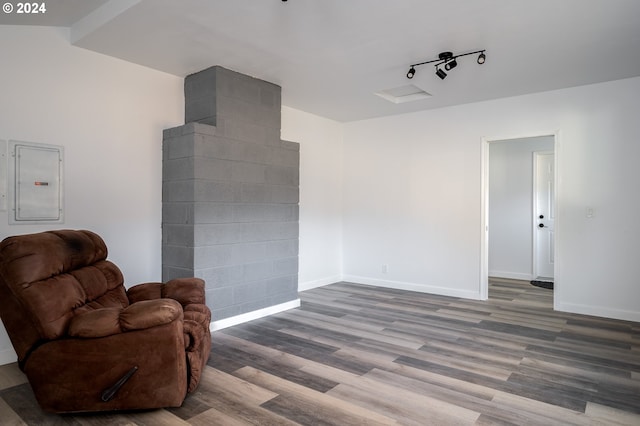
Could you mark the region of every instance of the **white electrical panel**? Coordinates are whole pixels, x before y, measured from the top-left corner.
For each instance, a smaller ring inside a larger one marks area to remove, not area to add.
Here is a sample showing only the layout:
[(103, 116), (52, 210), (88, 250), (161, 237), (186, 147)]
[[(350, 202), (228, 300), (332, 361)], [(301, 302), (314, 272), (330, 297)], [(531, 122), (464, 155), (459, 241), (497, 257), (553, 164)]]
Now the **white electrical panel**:
[(63, 223), (63, 147), (59, 146), (16, 141), (10, 141), (9, 176), (10, 203), (9, 218), (9, 224)]

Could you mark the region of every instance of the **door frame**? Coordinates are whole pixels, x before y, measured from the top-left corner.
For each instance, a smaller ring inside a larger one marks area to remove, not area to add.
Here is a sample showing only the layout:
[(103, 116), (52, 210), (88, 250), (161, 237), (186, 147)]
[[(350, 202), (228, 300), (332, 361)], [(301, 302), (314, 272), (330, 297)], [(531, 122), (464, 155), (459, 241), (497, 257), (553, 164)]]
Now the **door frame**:
[(554, 201), (556, 212), (554, 236), (554, 310), (558, 300), (562, 300), (557, 297), (561, 286), (559, 282), (560, 257), (561, 253), (559, 242), (560, 229), (560, 210), (559, 195), (561, 191), (561, 184), (559, 168), (561, 153), (561, 134), (560, 130), (544, 131), (508, 136), (481, 137), (481, 183), (480, 187), (481, 207), (480, 233), (481, 237), (480, 258), (480, 275), (479, 292), (480, 300), (488, 300), (488, 283), (489, 227), (489, 143), (536, 137), (552, 136), (554, 141), (554, 176), (555, 186)]

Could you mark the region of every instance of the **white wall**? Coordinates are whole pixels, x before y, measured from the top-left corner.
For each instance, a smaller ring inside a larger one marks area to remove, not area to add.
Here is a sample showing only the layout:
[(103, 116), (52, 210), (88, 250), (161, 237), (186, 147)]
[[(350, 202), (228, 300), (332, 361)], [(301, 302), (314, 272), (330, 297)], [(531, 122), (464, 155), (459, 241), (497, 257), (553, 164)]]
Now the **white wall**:
[[(481, 164), (482, 138), (493, 140), (559, 132), (556, 154), (558, 158), (558, 197), (555, 308), (562, 310), (640, 321), (639, 249), (640, 225), (636, 215), (640, 208), (640, 169), (637, 165), (640, 154), (640, 121), (636, 118), (640, 107), (640, 77), (600, 84), (345, 124), (344, 173), (343, 266), (345, 279), (370, 284), (379, 284), (443, 294), (480, 298), (481, 232)], [(594, 209), (593, 219), (584, 218), (587, 206)], [(382, 273), (382, 264), (388, 264), (388, 273)]]
[[(159, 280), (161, 276), (161, 158), (162, 129), (182, 124), (184, 119), (183, 79), (71, 46), (68, 29), (19, 26), (0, 26), (0, 56), (2, 60), (0, 71), (0, 139), (12, 139), (65, 146), (65, 223), (50, 225), (8, 225), (7, 211), (0, 211), (0, 239), (12, 235), (64, 228), (95, 230), (104, 238), (110, 251), (109, 256), (123, 271), (128, 286), (141, 282)], [(15, 355), (5, 331), (0, 327), (0, 364), (15, 361)]]
[[(418, 114), (409, 114), (345, 124), (344, 173), (344, 252), (343, 265), (345, 280), (470, 298), (477, 297), (479, 254), (479, 207), (480, 145), (475, 126), (460, 125), (466, 116), (458, 117), (460, 122), (450, 122), (459, 114), (455, 110), (444, 109)], [(383, 264), (388, 266), (387, 273), (383, 272)]]
[(554, 151), (554, 135), (527, 138), (492, 141), (489, 147), (489, 276), (516, 279), (531, 280), (535, 278), (533, 269), (533, 153), (537, 151)]
[(300, 220), (299, 291), (340, 281), (342, 273), (342, 167), (342, 125), (337, 122), (287, 107), (282, 107), (282, 126), (281, 135), (283, 139), (300, 143)]

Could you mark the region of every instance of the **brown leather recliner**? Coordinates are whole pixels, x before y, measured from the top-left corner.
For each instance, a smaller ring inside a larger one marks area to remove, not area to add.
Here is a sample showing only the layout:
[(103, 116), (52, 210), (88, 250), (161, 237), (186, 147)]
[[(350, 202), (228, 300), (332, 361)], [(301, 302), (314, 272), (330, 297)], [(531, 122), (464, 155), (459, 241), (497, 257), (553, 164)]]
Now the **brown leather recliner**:
[(107, 248), (101, 237), (90, 231), (62, 230), (10, 237), (0, 243), (0, 315), (17, 354), (20, 368), (25, 372), (39, 404), (47, 412), (73, 412), (177, 407), (181, 405), (187, 393), (195, 390), (210, 353), (211, 339), (209, 328), (211, 314), (205, 303), (204, 282), (198, 278), (176, 279), (165, 283), (144, 283), (125, 290), (122, 273), (116, 265), (107, 260)]

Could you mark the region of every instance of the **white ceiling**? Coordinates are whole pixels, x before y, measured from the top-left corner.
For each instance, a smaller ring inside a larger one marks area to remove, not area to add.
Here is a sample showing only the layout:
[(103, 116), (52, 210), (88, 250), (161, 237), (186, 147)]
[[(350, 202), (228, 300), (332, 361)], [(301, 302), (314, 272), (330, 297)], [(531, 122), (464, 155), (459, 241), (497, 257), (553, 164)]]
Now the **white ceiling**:
[[(71, 41), (74, 45), (183, 77), (213, 65), (218, 65), (281, 85), (285, 105), (343, 122), (595, 83), (640, 75), (640, 0), (288, 0), (47, 0), (47, 13), (34, 22), (16, 14), (0, 17), (0, 23), (71, 26)], [(412, 81), (405, 78), (410, 64), (437, 58), (439, 52), (448, 50), (458, 54), (486, 48), (487, 62), (478, 66), (475, 54), (461, 58), (445, 80), (438, 79), (433, 65), (421, 65)], [(396, 104), (375, 95), (378, 91), (400, 87), (412, 83), (434, 96), (419, 101)]]

